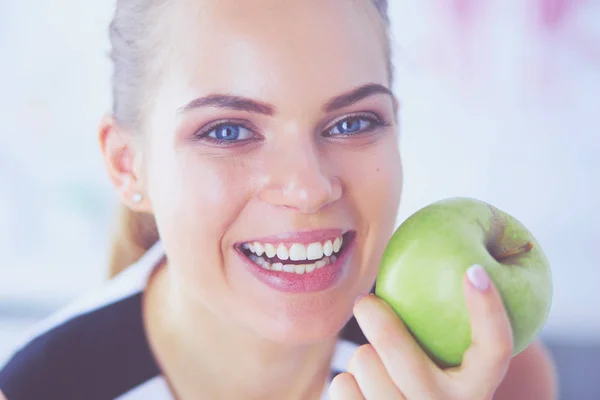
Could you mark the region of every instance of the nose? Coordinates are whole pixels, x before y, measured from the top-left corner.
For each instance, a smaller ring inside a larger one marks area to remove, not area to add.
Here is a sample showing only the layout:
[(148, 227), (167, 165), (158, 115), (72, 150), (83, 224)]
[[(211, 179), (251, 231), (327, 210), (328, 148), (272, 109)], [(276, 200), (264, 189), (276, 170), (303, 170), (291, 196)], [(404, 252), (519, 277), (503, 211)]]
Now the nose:
[(320, 155), (315, 143), (304, 143), (300, 149), (296, 140), (296, 146), (291, 146), (285, 149), (279, 149), (276, 154), (272, 154), (266, 164), (268, 180), (261, 190), (259, 197), (263, 201), (276, 206), (286, 207), (305, 214), (315, 213), (324, 207), (340, 199), (342, 192), (342, 188), (339, 178), (327, 173), (324, 167), (324, 156)]

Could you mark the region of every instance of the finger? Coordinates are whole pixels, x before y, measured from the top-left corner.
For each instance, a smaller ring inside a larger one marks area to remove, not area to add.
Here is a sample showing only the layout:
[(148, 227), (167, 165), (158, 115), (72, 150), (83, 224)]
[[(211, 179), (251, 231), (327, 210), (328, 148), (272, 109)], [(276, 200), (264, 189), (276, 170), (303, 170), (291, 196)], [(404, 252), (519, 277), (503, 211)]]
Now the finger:
[(329, 388), (328, 393), (330, 400), (366, 400), (362, 394), (358, 385), (354, 377), (350, 373), (344, 372), (345, 373), (338, 374), (332, 381)]
[(433, 373), (437, 368), (417, 343), (399, 317), (387, 303), (375, 296), (369, 295), (358, 300), (354, 307), (354, 313), (357, 321), (366, 337), (376, 351), (380, 359), (394, 383), (407, 398), (418, 398), (429, 391), (433, 381)]
[(390, 377), (375, 350), (370, 344), (361, 346), (355, 351), (350, 360), (348, 366), (348, 372), (353, 375), (364, 397), (368, 400), (386, 399), (405, 400), (405, 398)]
[(463, 285), (471, 326), (471, 344), (465, 353), (459, 372), (461, 377), (471, 382), (470, 386), (481, 396), (489, 395), (490, 389), (493, 393), (501, 382), (507, 371), (513, 353), (513, 339), (511, 326), (501, 297), (485, 269), (477, 264), (468, 269)]

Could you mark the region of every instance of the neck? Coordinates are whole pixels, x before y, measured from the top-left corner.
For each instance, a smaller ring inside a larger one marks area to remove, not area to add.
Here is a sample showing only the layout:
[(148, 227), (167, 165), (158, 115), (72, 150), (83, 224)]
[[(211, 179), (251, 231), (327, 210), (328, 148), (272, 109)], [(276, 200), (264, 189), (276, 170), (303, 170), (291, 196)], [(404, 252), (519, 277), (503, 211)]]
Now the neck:
[(319, 399), (329, 374), (329, 368), (337, 338), (333, 337), (321, 342), (298, 346), (277, 343), (261, 338), (239, 326), (235, 326), (210, 312), (201, 306), (182, 298), (181, 293), (170, 280), (165, 268), (160, 268), (148, 287), (145, 305), (150, 342), (165, 376), (180, 399), (197, 398), (199, 393), (206, 393), (205, 397), (225, 399)]

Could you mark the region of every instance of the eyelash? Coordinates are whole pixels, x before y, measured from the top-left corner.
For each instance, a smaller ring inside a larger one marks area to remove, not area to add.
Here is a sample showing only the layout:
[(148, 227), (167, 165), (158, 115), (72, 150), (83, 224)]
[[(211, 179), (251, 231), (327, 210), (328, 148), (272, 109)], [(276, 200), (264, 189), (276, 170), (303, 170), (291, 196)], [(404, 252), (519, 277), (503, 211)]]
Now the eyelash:
[(248, 142), (255, 139), (237, 140), (229, 140), (213, 138), (207, 136), (214, 131), (224, 126), (237, 126), (241, 127), (250, 131), (254, 134), (254, 128), (249, 124), (242, 121), (234, 120), (224, 120), (214, 123), (202, 128), (193, 135), (196, 140), (203, 140), (221, 146), (232, 146), (237, 145)]
[(365, 134), (371, 132), (376, 129), (383, 126), (390, 126), (390, 124), (385, 122), (384, 120), (377, 115), (373, 113), (357, 113), (355, 114), (347, 115), (338, 119), (331, 123), (327, 129), (329, 131), (336, 127), (340, 123), (345, 121), (355, 119), (364, 120), (368, 121), (370, 125), (367, 128), (354, 133), (344, 134), (338, 134), (330, 135), (328, 136), (333, 138), (338, 137), (348, 137)]
[[(251, 126), (245, 122), (233, 120), (223, 120), (201, 129), (194, 134), (195, 140), (204, 140), (216, 145), (225, 147), (239, 145), (255, 140), (256, 139), (236, 140), (231, 140), (212, 138), (208, 136), (214, 131), (224, 126), (238, 126), (248, 130), (254, 133), (255, 127)], [(357, 113), (355, 114), (347, 115), (339, 119), (328, 125), (326, 132), (331, 130), (343, 121), (354, 119), (366, 120), (370, 124), (367, 128), (354, 133), (328, 135), (324, 137), (334, 138), (339, 137), (349, 137), (361, 135), (371, 132), (380, 127), (391, 125), (374, 113)]]

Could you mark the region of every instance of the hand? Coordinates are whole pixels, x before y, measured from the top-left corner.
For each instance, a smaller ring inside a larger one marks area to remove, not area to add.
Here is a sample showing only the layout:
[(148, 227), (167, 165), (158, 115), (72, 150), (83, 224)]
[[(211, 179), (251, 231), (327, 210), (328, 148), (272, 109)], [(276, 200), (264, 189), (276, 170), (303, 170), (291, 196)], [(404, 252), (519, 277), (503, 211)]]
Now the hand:
[(354, 314), (369, 343), (358, 348), (350, 360), (347, 372), (337, 375), (331, 384), (329, 394), (331, 400), (490, 400), (507, 372), (513, 350), (512, 333), (509, 321), (500, 296), (482, 267), (472, 267), (464, 278), (463, 287), (471, 321), (472, 343), (465, 353), (462, 364), (458, 367), (444, 370), (436, 366), (416, 342), (398, 316), (387, 303), (373, 295), (364, 296), (355, 303)]

